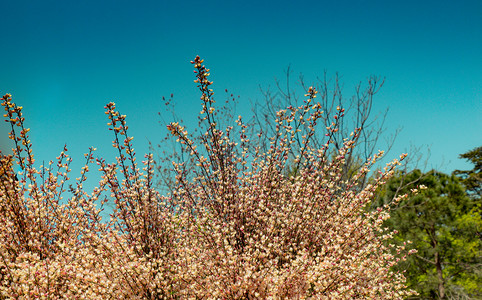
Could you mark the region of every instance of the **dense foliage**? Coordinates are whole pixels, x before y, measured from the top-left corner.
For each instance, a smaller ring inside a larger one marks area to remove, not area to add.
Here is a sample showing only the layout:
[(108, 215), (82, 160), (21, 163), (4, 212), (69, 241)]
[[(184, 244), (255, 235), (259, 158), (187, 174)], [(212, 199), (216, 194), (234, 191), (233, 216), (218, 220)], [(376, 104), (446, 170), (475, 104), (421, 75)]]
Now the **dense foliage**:
[(460, 158), (466, 159), (471, 162), (474, 166), (472, 170), (457, 170), (453, 173), (461, 178), (462, 183), (466, 186), (470, 196), (480, 199), (482, 198), (482, 147), (478, 147), (460, 155)]
[(379, 205), (386, 204), (397, 194), (409, 193), (411, 190), (423, 188), (417, 195), (409, 196), (392, 207), (391, 218), (385, 222), (392, 229), (396, 229), (399, 233), (396, 238), (402, 245), (406, 239), (413, 241), (413, 247), (417, 249), (417, 254), (409, 257), (406, 261), (398, 265), (396, 269), (405, 269), (409, 286), (419, 292), (422, 298), (447, 298), (462, 299), (482, 297), (482, 273), (480, 267), (482, 263), (482, 241), (480, 237), (482, 226), (480, 198), (469, 197), (464, 186), (456, 176), (433, 171), (423, 174), (418, 169), (406, 174), (400, 173), (389, 181), (380, 196)]

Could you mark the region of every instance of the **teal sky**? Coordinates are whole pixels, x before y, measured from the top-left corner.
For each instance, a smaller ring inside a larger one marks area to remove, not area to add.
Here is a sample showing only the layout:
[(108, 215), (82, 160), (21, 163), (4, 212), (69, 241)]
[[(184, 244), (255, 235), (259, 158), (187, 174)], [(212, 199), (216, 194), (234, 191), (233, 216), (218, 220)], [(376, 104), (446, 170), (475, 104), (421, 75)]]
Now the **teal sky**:
[[(165, 129), (160, 125), (157, 113), (163, 109), (160, 97), (174, 94), (179, 114), (193, 126), (200, 108), (190, 60), (199, 54), (211, 70), (215, 91), (221, 97), (225, 88), (240, 96), (240, 112), (248, 113), (250, 101), (263, 100), (259, 87), (275, 86), (275, 78), (283, 78), (285, 69), (290, 65), (295, 78), (301, 72), (309, 84), (326, 71), (332, 75), (338, 71), (342, 76), (345, 96), (352, 95), (355, 85), (372, 74), (386, 77), (386, 83), (375, 99), (374, 113), (390, 108), (387, 123), (388, 133), (403, 127), (389, 157), (396, 157), (412, 145), (431, 150), (428, 168), (436, 168), (446, 172), (470, 166), (456, 156), (482, 144), (482, 1), (261, 1), (31, 1), (12, 1), (0, 0), (2, 44), (0, 48), (0, 94), (11, 93), (18, 104), (23, 106), (37, 161), (55, 159), (66, 142), (74, 160), (72, 177), (77, 177), (89, 146), (98, 147), (97, 153), (112, 161), (111, 134), (107, 129), (103, 106), (110, 101), (115, 101), (120, 112), (126, 116), (138, 155), (148, 152), (148, 140), (155, 142), (165, 136)], [(0, 132), (3, 136), (0, 147), (4, 151), (11, 147), (6, 138), (9, 127), (1, 123)]]

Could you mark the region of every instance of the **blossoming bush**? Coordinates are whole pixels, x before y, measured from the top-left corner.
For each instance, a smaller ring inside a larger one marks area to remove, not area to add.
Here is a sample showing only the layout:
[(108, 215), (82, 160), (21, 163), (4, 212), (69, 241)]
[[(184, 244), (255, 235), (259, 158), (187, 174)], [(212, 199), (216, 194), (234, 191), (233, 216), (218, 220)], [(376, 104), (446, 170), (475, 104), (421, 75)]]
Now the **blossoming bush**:
[[(240, 116), (236, 127), (218, 128), (209, 72), (202, 64), (203, 60), (198, 57), (193, 61), (202, 104), (200, 121), (206, 132), (194, 139), (180, 123), (172, 123), (167, 127), (190, 157), (188, 162), (173, 162), (176, 185), (169, 195), (162, 196), (154, 188), (153, 155), (146, 155), (142, 170), (138, 166), (131, 138), (127, 133), (126, 116), (119, 114), (113, 102), (105, 106), (114, 137), (113, 146), (118, 149), (119, 155), (115, 163), (108, 163), (100, 158), (94, 158), (94, 147), (86, 156), (86, 163), (75, 185), (68, 187), (70, 158), (65, 147), (56, 161), (36, 169), (35, 162), (20, 106), (15, 105), (9, 93), (2, 98), (7, 120), (12, 126), (10, 137), (15, 143), (14, 156), (2, 156), (0, 192), (0, 299), (186, 299), (267, 299), (400, 298), (415, 293), (406, 289), (404, 274), (393, 272), (389, 269), (408, 254), (403, 247), (385, 246), (394, 233), (382, 228), (382, 224), (389, 216), (388, 208), (369, 212), (365, 208), (372, 198), (374, 191), (390, 177), (399, 160), (393, 161), (369, 184), (360, 191), (357, 180), (367, 175), (369, 169), (383, 153), (376, 154), (351, 180), (343, 180), (341, 176), (346, 157), (352, 150), (360, 129), (355, 129), (351, 139), (347, 139), (335, 157), (329, 156), (331, 135), (335, 133), (345, 110), (340, 107), (326, 131), (328, 141), (319, 149), (309, 143), (317, 129), (317, 121), (323, 113), (321, 105), (316, 101), (316, 89), (309, 88), (303, 105), (279, 111), (275, 120), (276, 134), (270, 138), (271, 148), (265, 152), (256, 147), (256, 137), (247, 137), (247, 126)], [(85, 192), (82, 185), (93, 162), (103, 174), (98, 186), (90, 195)], [(300, 150), (295, 156), (291, 150), (295, 136), (302, 128), (307, 128)], [(109, 220), (102, 220), (100, 213), (106, 201), (114, 201), (115, 207)], [(17, 175), (12, 171), (12, 163), (18, 163), (23, 172)]]

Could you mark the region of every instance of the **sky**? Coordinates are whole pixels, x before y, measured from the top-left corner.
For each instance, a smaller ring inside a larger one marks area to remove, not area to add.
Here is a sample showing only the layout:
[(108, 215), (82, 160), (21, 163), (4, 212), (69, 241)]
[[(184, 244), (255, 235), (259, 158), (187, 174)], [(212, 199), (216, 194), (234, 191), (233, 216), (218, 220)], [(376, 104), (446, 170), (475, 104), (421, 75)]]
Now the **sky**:
[[(2, 14), (0, 58), (0, 94), (11, 93), (15, 102), (22, 106), (37, 162), (55, 160), (66, 143), (73, 161), (73, 177), (77, 177), (84, 161), (83, 156), (91, 145), (98, 149), (96, 154), (112, 161), (115, 153), (111, 147), (113, 137), (106, 124), (105, 104), (113, 100), (122, 114), (126, 114), (130, 133), (138, 155), (149, 152), (148, 141), (155, 143), (165, 136), (166, 131), (157, 113), (163, 110), (162, 96), (174, 95), (178, 114), (186, 121), (188, 129), (195, 127), (200, 102), (190, 61), (199, 54), (211, 70), (214, 91), (221, 95), (225, 88), (239, 97), (239, 113), (249, 114), (251, 102), (264, 100), (260, 88), (274, 87), (277, 79), (283, 78), (289, 65), (295, 78), (302, 73), (307, 83), (314, 82), (326, 71), (330, 75), (340, 73), (346, 97), (352, 95), (358, 82), (365, 82), (370, 75), (385, 77), (385, 84), (374, 100), (374, 114), (389, 108), (386, 124), (386, 134), (401, 130), (389, 155), (393, 158), (417, 146), (427, 160), (427, 169), (435, 168), (445, 172), (472, 167), (457, 155), (482, 145), (482, 1), (346, 1), (250, 1), (126, 1), (120, 0), (90, 1), (12, 1), (0, 0)], [(0, 126), (0, 148), (5, 154), (11, 146), (7, 138), (9, 125), (3, 122)]]

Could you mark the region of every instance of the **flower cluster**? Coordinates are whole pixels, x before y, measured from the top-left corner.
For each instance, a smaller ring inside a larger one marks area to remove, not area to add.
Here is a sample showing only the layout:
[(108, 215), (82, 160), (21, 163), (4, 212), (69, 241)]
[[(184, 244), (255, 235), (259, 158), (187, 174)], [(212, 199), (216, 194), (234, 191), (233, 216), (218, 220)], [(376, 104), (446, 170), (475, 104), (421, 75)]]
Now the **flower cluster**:
[[(56, 161), (36, 169), (21, 110), (7, 93), (3, 98), (7, 121), (12, 124), (11, 137), (15, 142), (14, 156), (2, 156), (0, 167), (0, 299), (299, 299), (401, 298), (415, 292), (406, 289), (404, 275), (390, 270), (406, 255), (406, 249), (387, 246), (385, 241), (394, 235), (381, 225), (389, 216), (388, 208), (371, 211), (366, 210), (377, 188), (390, 177), (399, 161), (394, 161), (365, 187), (359, 188), (358, 179), (366, 176), (370, 168), (383, 153), (377, 154), (365, 164), (353, 178), (346, 180), (341, 174), (360, 129), (355, 129), (352, 139), (347, 139), (335, 156), (330, 156), (332, 138), (318, 148), (311, 143), (317, 123), (323, 113), (320, 103), (316, 102), (316, 89), (309, 88), (303, 105), (279, 111), (275, 120), (276, 134), (269, 138), (270, 148), (264, 152), (251, 140), (246, 131), (248, 127), (239, 116), (236, 123), (238, 128), (229, 127), (222, 131), (217, 124), (209, 72), (198, 55), (193, 62), (202, 103), (201, 119), (205, 131), (195, 140), (179, 122), (169, 123), (168, 128), (194, 163), (194, 169), (187, 169), (185, 163), (175, 160), (171, 166), (176, 173), (176, 185), (168, 195), (162, 196), (154, 187), (153, 159), (151, 154), (145, 156), (142, 171), (136, 161), (136, 155), (127, 132), (126, 116), (120, 114), (112, 101), (105, 108), (114, 137), (113, 146), (120, 152), (114, 164), (93, 156), (94, 148), (86, 155), (86, 162), (76, 183), (70, 186), (70, 196), (64, 200), (70, 170), (66, 146)], [(88, 194), (82, 188), (91, 164), (96, 164), (102, 174), (98, 187)], [(338, 130), (337, 124), (344, 113), (344, 108), (338, 108), (331, 125), (326, 128), (328, 138)], [(310, 129), (303, 136), (300, 151), (293, 154), (292, 146), (302, 127)], [(113, 201), (115, 206), (109, 220), (102, 220), (100, 214), (107, 201)], [(11, 168), (14, 159), (23, 169), (19, 180)], [(20, 136), (16, 136), (15, 125), (21, 127)], [(26, 150), (26, 160), (20, 155)]]

